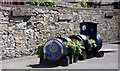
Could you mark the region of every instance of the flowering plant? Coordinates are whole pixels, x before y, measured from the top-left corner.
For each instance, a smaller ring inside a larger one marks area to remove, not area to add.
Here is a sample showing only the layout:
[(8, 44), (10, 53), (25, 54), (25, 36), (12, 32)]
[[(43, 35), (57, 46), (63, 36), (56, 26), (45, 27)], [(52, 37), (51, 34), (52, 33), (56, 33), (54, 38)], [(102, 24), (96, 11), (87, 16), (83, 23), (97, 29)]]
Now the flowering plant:
[(43, 44), (39, 44), (37, 47), (37, 52), (34, 54), (38, 55), (38, 57), (42, 56), (43, 54), (43, 48), (45, 44), (46, 43), (41, 43)]
[(86, 40), (88, 41), (88, 45), (90, 45), (90, 47), (97, 47), (95, 40), (91, 39), (90, 39), (88, 36)]
[(73, 55), (78, 54), (82, 55), (82, 49), (85, 49), (85, 47), (81, 46), (80, 41), (73, 39), (71, 40), (74, 41), (73, 44), (69, 42), (64, 42), (67, 48), (68, 46), (69, 48), (69, 53)]

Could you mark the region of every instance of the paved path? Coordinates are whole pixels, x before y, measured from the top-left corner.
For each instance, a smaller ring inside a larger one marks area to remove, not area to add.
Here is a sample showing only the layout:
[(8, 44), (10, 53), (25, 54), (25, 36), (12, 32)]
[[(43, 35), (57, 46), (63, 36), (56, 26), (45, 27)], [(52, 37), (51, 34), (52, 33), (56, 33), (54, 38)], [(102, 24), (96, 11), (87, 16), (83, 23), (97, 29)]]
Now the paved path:
[(90, 59), (82, 60), (84, 61), (79, 61), (76, 63), (70, 64), (69, 66), (65, 67), (60, 66), (56, 67), (51, 67), (39, 65), (39, 58), (36, 57), (38, 56), (30, 56), (13, 59), (7, 60), (2, 61), (4, 62), (0, 62), (1, 63), (2, 63), (2, 69), (52, 69), (50, 68), (55, 69), (118, 69), (118, 44), (111, 44), (105, 43), (107, 44), (104, 44), (101, 50), (102, 51), (106, 52), (105, 53), (105, 56), (101, 58), (97, 58), (95, 57)]

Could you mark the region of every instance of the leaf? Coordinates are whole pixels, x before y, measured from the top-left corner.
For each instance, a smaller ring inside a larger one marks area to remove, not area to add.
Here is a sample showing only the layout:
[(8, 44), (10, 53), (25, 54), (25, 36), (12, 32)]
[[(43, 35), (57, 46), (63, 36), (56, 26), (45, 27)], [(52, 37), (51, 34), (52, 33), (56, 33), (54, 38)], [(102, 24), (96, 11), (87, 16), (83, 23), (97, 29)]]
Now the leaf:
[(88, 43), (90, 46), (91, 47), (95, 47), (98, 46), (94, 43), (96, 43), (95, 40), (91, 39), (90, 40), (88, 35), (87, 39)]
[(37, 52), (35, 54), (40, 56), (43, 55), (43, 48), (45, 44), (46, 43), (41, 43), (43, 44), (39, 44), (37, 47)]
[(54, 7), (56, 3), (57, 5), (57, 2), (55, 1), (48, 2), (38, 1), (37, 2), (35, 1), (32, 2), (26, 2), (25, 6), (26, 5), (30, 5), (43, 6), (49, 6)]
[(77, 54), (81, 54), (82, 56), (82, 50), (80, 49), (85, 49), (85, 47), (81, 46), (81, 45), (80, 41), (73, 39), (74, 40), (73, 44), (69, 42), (64, 42), (67, 47), (68, 45), (69, 49), (69, 53), (73, 55)]

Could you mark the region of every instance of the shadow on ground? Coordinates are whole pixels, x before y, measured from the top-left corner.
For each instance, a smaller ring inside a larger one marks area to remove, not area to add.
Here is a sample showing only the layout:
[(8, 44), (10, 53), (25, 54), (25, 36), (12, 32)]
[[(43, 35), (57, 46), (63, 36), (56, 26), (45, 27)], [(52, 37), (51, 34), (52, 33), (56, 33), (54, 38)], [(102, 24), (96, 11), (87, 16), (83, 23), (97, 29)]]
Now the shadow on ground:
[(103, 51), (101, 52), (108, 53), (112, 53), (117, 51)]
[(120, 45), (120, 41), (111, 43), (109, 44), (116, 44)]
[[(26, 67), (37, 68), (53, 68), (58, 67), (58, 65), (54, 65), (50, 64), (51, 65), (47, 64), (32, 64), (34, 65), (29, 65)], [(101, 51), (105, 53), (103, 54), (108, 53), (113, 53), (117, 51)], [(82, 61), (84, 60), (79, 60)], [(90, 59), (91, 59), (91, 58), (90, 57)]]
[(34, 65), (29, 65), (26, 67), (37, 68), (53, 68), (57, 67), (57, 65), (53, 65), (43, 64), (32, 64)]

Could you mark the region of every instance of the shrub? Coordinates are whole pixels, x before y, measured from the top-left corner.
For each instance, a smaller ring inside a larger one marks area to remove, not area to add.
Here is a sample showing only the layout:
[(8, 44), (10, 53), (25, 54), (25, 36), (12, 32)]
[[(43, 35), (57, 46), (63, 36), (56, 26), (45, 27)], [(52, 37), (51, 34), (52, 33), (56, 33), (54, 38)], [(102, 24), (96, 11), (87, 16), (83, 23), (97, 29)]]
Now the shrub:
[(37, 52), (35, 54), (39, 56), (39, 57), (43, 55), (44, 55), (43, 52), (43, 48), (45, 44), (46, 43), (41, 43), (43, 44), (39, 44), (37, 47)]
[(58, 3), (56, 2), (44, 2), (40, 1), (42, 2), (36, 1), (38, 2), (26, 2), (26, 5), (30, 5), (39, 6), (47, 6), (56, 7), (54, 6)]
[(88, 45), (90, 45), (90, 47), (96, 47), (97, 46), (95, 40), (91, 39), (88, 37), (87, 36)]
[(78, 54), (82, 55), (82, 49), (85, 49), (85, 47), (81, 46), (80, 41), (76, 40), (74, 40), (73, 44), (69, 42), (64, 42), (67, 48), (68, 46), (69, 48), (69, 53), (73, 55)]

